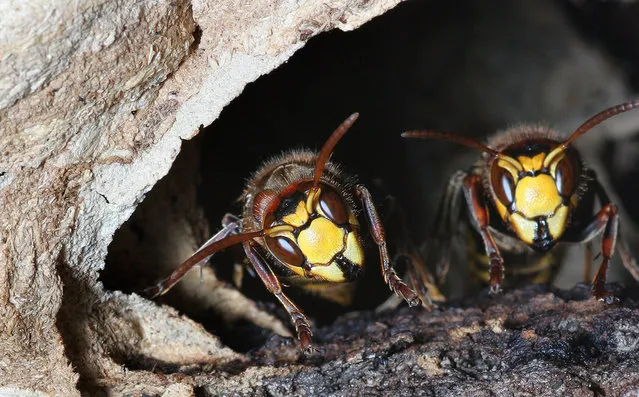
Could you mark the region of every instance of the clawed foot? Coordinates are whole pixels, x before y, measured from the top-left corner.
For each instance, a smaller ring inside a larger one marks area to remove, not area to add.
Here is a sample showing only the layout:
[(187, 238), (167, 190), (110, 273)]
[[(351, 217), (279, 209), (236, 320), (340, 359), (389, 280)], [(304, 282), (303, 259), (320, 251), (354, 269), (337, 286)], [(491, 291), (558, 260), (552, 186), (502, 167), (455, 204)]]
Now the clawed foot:
[(409, 287), (402, 281), (399, 278), (395, 277), (389, 280), (389, 286), (392, 291), (408, 303), (409, 307), (413, 307), (419, 305), (421, 301), (418, 295)]
[(154, 299), (163, 294), (166, 290), (161, 283), (157, 285), (152, 287), (145, 288), (142, 292), (142, 295), (147, 297), (150, 299)]
[(308, 329), (301, 329), (297, 331), (298, 335), (298, 338), (300, 342), (300, 346), (303, 354), (306, 356), (309, 356), (319, 351), (318, 350), (317, 347), (313, 344), (312, 339), (312, 332)]
[(399, 278), (392, 268), (384, 270), (384, 280), (391, 290), (393, 292), (398, 296), (407, 302), (410, 307), (419, 305), (421, 301), (418, 295)]
[(317, 354), (321, 354), (321, 353), (318, 347), (317, 347), (311, 343), (305, 346), (302, 343), (301, 348), (302, 352), (305, 357), (309, 357), (314, 355)]
[(499, 283), (494, 285), (491, 285), (489, 288), (489, 295), (494, 296), (502, 293), (502, 289)]
[(502, 292), (501, 285), (503, 282), (503, 274), (504, 270), (503, 263), (503, 259), (496, 253), (490, 253), (490, 265), (489, 269), (490, 279), (489, 278), (490, 292), (489, 290), (490, 295), (494, 295), (498, 294)]
[(313, 343), (312, 338), (313, 334), (309, 323), (305, 316), (300, 313), (299, 315), (292, 318), (297, 334), (300, 345), (302, 351), (305, 356), (309, 356), (320, 351)]
[(614, 304), (619, 302), (619, 299), (606, 290), (602, 285), (594, 285), (592, 289), (592, 294), (594, 298), (598, 301), (608, 305)]

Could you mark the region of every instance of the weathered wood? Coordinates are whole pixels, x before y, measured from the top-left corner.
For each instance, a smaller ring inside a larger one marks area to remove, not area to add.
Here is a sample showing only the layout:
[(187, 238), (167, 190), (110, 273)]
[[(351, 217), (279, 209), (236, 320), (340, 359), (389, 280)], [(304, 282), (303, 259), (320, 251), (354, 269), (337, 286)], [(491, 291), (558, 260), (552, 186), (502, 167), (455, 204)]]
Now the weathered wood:
[[(273, 337), (266, 346), (251, 353), (251, 361), (228, 366), (218, 372), (199, 366), (179, 368), (155, 367), (156, 375), (141, 378), (141, 373), (132, 373), (107, 385), (121, 393), (128, 393), (142, 379), (159, 390), (180, 383), (191, 385), (203, 396), (231, 395), (244, 396), (347, 396), (351, 395), (446, 396), (491, 396), (496, 395), (543, 396), (619, 396), (636, 394), (639, 389), (639, 310), (636, 291), (616, 289), (617, 295), (624, 297), (620, 305), (608, 306), (590, 298), (588, 286), (578, 286), (569, 291), (552, 290), (542, 286), (532, 286), (492, 298), (486, 295), (431, 311), (405, 307), (395, 312), (376, 315), (370, 312), (352, 313), (337, 320), (332, 326), (319, 329), (315, 335), (323, 354), (307, 358), (300, 355), (298, 345), (278, 337)], [(172, 372), (161, 376), (162, 371)]]

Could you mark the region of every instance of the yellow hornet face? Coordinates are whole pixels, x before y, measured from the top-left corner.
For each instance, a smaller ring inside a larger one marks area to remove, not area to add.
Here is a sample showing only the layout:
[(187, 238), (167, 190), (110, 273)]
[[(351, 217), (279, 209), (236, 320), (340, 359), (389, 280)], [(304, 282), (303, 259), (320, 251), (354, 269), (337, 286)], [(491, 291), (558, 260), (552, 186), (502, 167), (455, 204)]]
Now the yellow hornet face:
[(520, 239), (535, 249), (541, 251), (549, 250), (563, 234), (567, 227), (570, 212), (577, 200), (575, 178), (579, 175), (581, 164), (575, 152), (562, 150), (558, 147), (553, 148), (548, 140), (540, 142), (529, 142), (520, 147), (508, 149), (490, 163), (490, 184), (495, 203), (500, 216)]
[(270, 253), (295, 274), (311, 279), (332, 282), (352, 281), (358, 278), (362, 272), (364, 256), (360, 238), (358, 221), (339, 193), (333, 188), (321, 182), (315, 192), (310, 191), (311, 183), (290, 185), (268, 209), (264, 224), (264, 228), (275, 228), (273, 233), (264, 238)]

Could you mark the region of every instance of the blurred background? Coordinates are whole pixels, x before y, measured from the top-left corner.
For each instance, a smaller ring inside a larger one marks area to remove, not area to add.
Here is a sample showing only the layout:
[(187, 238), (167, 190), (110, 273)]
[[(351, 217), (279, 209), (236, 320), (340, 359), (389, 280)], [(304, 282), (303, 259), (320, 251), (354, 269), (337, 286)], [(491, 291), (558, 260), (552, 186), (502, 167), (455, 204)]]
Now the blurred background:
[[(436, 215), (437, 206), (448, 179), (457, 169), (467, 170), (480, 154), (459, 145), (434, 141), (408, 141), (398, 136), (403, 130), (424, 128), (455, 132), (481, 139), (512, 126), (528, 123), (548, 125), (567, 135), (588, 118), (606, 108), (634, 98), (639, 87), (639, 3), (626, 1), (541, 0), (439, 1), (415, 0), (406, 2), (353, 32), (330, 31), (312, 39), (284, 65), (246, 87), (211, 126), (204, 126), (197, 137), (183, 144), (183, 150), (170, 174), (153, 189), (131, 219), (115, 236), (102, 278), (107, 289), (138, 292), (165, 276), (218, 228), (225, 212), (240, 214), (242, 205), (234, 202), (241, 193), (248, 177), (267, 159), (285, 149), (300, 147), (319, 149), (332, 131), (352, 112), (360, 112), (360, 118), (336, 148), (332, 158), (370, 189), (382, 212), (388, 195), (393, 195), (404, 211), (410, 236), (418, 244), (427, 237)], [(639, 218), (635, 197), (639, 189), (639, 111), (614, 117), (576, 142), (588, 164), (595, 168), (614, 201), (623, 207), (621, 225), (635, 253), (639, 253), (635, 225)], [(202, 322), (227, 343), (243, 351), (255, 346), (271, 333), (264, 331), (252, 340), (256, 327), (245, 323), (241, 331), (226, 329), (225, 315), (214, 315), (186, 291), (186, 296), (167, 294), (165, 300)], [(300, 306), (320, 325), (328, 323), (338, 313), (353, 309), (372, 309), (390, 294), (381, 281), (375, 252), (369, 265), (372, 292), (358, 293), (353, 306), (345, 310), (301, 296)], [(571, 248), (554, 284), (567, 289), (582, 280), (583, 248)], [(288, 327), (288, 320), (257, 279), (246, 276), (242, 291), (271, 311)], [(214, 258), (218, 277), (230, 280), (233, 260), (226, 254)], [(635, 283), (617, 260), (610, 268), (609, 281)], [(463, 280), (463, 269), (452, 271), (448, 278)], [(595, 242), (593, 253), (599, 253), (599, 240)]]

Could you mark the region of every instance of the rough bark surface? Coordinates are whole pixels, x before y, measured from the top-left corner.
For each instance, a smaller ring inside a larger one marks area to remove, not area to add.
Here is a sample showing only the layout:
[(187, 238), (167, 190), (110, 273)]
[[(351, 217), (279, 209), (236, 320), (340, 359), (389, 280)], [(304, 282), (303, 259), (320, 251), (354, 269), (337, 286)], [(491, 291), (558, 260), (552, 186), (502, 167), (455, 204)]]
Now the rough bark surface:
[[(172, 339), (181, 346), (196, 346), (190, 359), (201, 356), (202, 346), (215, 346), (214, 362), (222, 362), (235, 354), (220, 347), (216, 338), (202, 332), (199, 326), (149, 302), (105, 291), (97, 281), (113, 233), (130, 215), (156, 181), (166, 174), (180, 147), (181, 139), (189, 139), (218, 116), (222, 108), (243, 90), (244, 85), (281, 64), (315, 34), (336, 27), (349, 31), (397, 4), (397, 0), (308, 2), (282, 1), (149, 1), (92, 0), (71, 2), (57, 0), (52, 2), (1, 2), (0, 7), (0, 231), (0, 393), (37, 393), (77, 396), (78, 373), (89, 391), (100, 379), (117, 379), (127, 373), (115, 360), (119, 352), (144, 353), (168, 360), (174, 347), (160, 344), (178, 334), (199, 335), (196, 340)], [(174, 396), (186, 389), (174, 386)]]
[[(616, 293), (623, 298), (619, 305), (607, 306), (590, 298), (588, 286), (580, 285), (569, 291), (552, 290), (542, 286), (532, 286), (496, 297), (481, 296), (465, 303), (452, 305), (431, 311), (405, 308), (378, 316), (370, 312), (353, 313), (341, 318), (330, 327), (319, 329), (315, 335), (323, 354), (306, 358), (299, 355), (298, 345), (275, 336), (265, 347), (251, 353), (251, 363), (236, 363), (216, 372), (199, 365), (179, 369), (155, 367), (157, 373), (152, 383), (160, 390), (180, 382), (194, 386), (198, 394), (204, 396), (230, 395), (241, 396), (341, 396), (364, 395), (429, 396), (484, 396), (505, 395), (528, 396), (631, 396), (639, 392), (639, 311), (636, 292), (631, 297), (618, 288)], [(132, 391), (141, 374), (134, 372), (126, 375), (126, 382), (119, 381), (110, 386), (124, 393)], [(160, 374), (167, 369), (171, 374)]]

